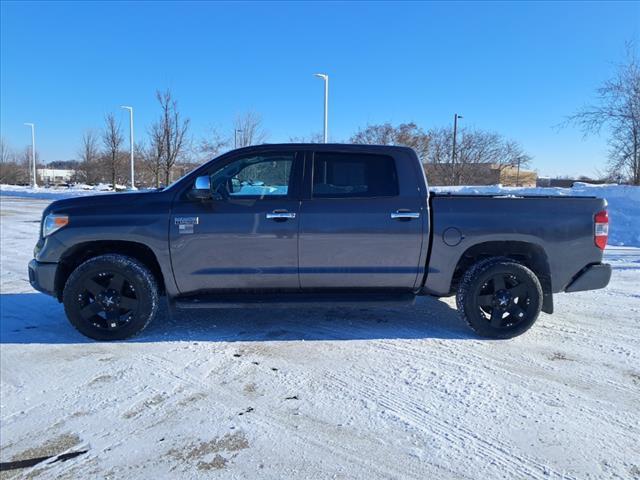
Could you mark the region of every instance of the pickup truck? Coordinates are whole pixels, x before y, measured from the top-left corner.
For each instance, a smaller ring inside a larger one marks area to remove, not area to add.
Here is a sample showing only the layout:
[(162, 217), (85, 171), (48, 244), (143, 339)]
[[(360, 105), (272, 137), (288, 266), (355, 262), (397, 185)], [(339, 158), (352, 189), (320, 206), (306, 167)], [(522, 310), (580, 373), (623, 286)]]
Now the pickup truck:
[(430, 193), (422, 166), (414, 151), (407, 147), (327, 144), (276, 144), (247, 147), (228, 152), (201, 166), (164, 189), (65, 199), (52, 202), (43, 212), (40, 236), (28, 267), (31, 286), (62, 301), (70, 323), (83, 334), (97, 340), (122, 340), (142, 331), (159, 310), (159, 296), (167, 296), (169, 309), (263, 307), (270, 305), (358, 306), (412, 304), (421, 295), (455, 296), (460, 315), (479, 336), (508, 339), (529, 330), (541, 312), (553, 313), (553, 294), (603, 288), (610, 281), (611, 267), (602, 262), (608, 231), (606, 201), (600, 198), (529, 196), (476, 196)]

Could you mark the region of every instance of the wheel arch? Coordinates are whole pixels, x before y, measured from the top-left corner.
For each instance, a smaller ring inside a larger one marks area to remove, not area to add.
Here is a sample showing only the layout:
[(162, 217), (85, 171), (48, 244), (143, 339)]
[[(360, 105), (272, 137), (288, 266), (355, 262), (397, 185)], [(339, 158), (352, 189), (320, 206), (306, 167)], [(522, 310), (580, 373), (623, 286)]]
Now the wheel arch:
[(550, 265), (548, 257), (544, 249), (539, 244), (521, 241), (488, 241), (471, 246), (460, 257), (454, 270), (449, 293), (455, 293), (466, 271), (473, 265), (479, 261), (491, 257), (503, 257), (511, 259), (525, 266), (534, 272), (540, 281), (544, 296), (542, 310), (547, 313), (553, 312)]
[(161, 268), (156, 255), (150, 247), (141, 243), (130, 241), (90, 241), (77, 244), (65, 251), (61, 257), (56, 272), (54, 285), (56, 295), (59, 301), (62, 301), (64, 287), (71, 273), (80, 265), (86, 261), (97, 256), (107, 254), (114, 254), (125, 255), (136, 259), (148, 268), (154, 276), (161, 294), (165, 292), (165, 286), (164, 279)]

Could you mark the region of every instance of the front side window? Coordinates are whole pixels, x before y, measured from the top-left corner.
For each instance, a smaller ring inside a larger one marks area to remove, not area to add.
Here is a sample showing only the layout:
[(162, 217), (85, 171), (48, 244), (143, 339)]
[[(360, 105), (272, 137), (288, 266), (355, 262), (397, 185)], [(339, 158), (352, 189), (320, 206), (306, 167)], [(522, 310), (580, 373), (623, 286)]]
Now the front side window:
[(379, 155), (348, 153), (316, 153), (314, 157), (313, 180), (313, 197), (317, 198), (382, 197), (397, 196), (399, 191), (397, 175), (393, 158), (389, 156)]
[(288, 193), (294, 157), (294, 153), (279, 155), (260, 155), (239, 159), (214, 172), (211, 176), (211, 183), (213, 191), (225, 198), (232, 197), (255, 197), (286, 196)]

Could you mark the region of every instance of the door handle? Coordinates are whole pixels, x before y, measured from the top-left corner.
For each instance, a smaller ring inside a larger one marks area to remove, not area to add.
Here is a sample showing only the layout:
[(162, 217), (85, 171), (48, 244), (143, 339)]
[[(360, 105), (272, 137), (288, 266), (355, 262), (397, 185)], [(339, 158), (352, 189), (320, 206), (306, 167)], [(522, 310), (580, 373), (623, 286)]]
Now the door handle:
[(296, 217), (296, 213), (292, 212), (288, 212), (284, 210), (274, 210), (274, 211), (270, 213), (266, 213), (266, 218), (268, 219), (281, 220), (292, 219)]
[(391, 218), (391, 219), (400, 220), (406, 220), (417, 219), (421, 216), (419, 212), (414, 212), (403, 210), (399, 210), (390, 214)]

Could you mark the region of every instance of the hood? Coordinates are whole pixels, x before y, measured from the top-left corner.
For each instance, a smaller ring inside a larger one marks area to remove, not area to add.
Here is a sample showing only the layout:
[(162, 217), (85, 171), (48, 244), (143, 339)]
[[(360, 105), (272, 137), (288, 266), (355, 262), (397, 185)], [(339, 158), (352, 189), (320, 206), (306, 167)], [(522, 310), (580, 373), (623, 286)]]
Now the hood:
[(123, 192), (104, 194), (73, 197), (59, 200), (53, 202), (43, 211), (43, 216), (52, 213), (64, 213), (71, 214), (80, 212), (85, 213), (91, 212), (99, 214), (103, 211), (111, 213), (128, 211), (133, 209), (137, 210), (147, 204), (152, 204), (162, 201), (170, 200), (172, 195), (162, 191), (145, 191), (141, 192)]

